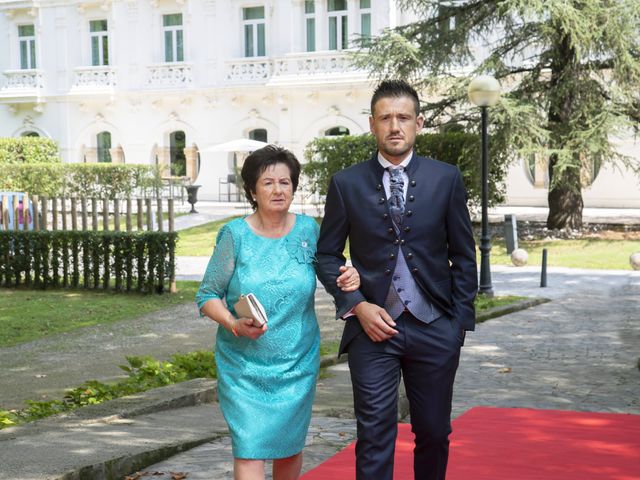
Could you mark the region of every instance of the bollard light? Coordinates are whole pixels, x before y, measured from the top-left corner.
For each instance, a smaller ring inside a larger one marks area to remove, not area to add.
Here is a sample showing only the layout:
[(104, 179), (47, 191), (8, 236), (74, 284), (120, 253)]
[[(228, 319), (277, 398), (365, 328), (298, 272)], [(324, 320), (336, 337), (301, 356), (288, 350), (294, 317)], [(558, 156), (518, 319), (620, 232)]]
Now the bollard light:
[(473, 79), (468, 86), (468, 94), (470, 101), (481, 109), (481, 115), (482, 161), (481, 168), (482, 196), (481, 200), (482, 206), (482, 229), (480, 247), (481, 255), (480, 272), (479, 293), (489, 296), (493, 296), (490, 266), (490, 262), (491, 240), (488, 231), (488, 135), (487, 131), (488, 123), (488, 108), (496, 104), (500, 96), (500, 83), (493, 77), (485, 75), (481, 75)]

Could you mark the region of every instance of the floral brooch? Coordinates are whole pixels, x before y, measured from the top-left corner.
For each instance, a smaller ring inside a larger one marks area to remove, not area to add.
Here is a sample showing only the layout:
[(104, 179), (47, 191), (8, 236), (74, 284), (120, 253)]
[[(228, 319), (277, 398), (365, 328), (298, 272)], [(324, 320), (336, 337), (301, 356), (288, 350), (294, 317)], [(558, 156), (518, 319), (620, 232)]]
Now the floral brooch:
[(286, 239), (286, 249), (290, 257), (302, 264), (315, 262), (315, 256), (316, 250), (314, 241), (296, 234)]

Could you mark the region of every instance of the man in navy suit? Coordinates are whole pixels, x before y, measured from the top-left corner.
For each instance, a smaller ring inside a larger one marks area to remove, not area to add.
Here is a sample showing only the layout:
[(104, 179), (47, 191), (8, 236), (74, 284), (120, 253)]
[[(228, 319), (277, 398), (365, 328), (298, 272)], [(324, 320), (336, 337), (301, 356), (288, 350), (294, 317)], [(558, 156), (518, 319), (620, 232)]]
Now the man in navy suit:
[[(448, 456), (453, 383), (466, 330), (473, 330), (475, 322), (474, 300), (477, 290), (475, 247), (461, 174), (455, 166), (417, 155), (413, 150), (416, 136), (424, 123), (416, 91), (404, 81), (384, 81), (376, 88), (371, 101), (370, 130), (377, 140), (378, 150), (370, 160), (352, 166), (334, 175), (330, 182), (317, 250), (319, 278), (336, 301), (337, 316), (346, 320), (339, 353), (347, 352), (352, 381), (357, 422), (356, 468), (358, 480), (391, 480), (397, 431), (397, 401), (399, 381), (402, 374), (409, 402), (412, 430), (415, 434), (414, 471), (416, 480), (445, 479)], [(344, 263), (343, 249), (349, 239), (351, 260), (361, 276), (361, 289), (350, 293), (340, 291), (335, 274)]]

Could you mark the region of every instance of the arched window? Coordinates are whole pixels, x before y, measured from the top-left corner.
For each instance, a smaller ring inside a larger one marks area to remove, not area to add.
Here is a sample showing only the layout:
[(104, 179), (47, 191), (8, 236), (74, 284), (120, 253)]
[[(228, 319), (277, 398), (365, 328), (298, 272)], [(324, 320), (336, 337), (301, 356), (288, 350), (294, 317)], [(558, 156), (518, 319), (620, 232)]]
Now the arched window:
[(97, 134), (97, 158), (98, 162), (104, 163), (108, 163), (112, 162), (111, 153), (110, 154), (111, 144), (111, 135), (109, 131), (104, 131)]
[(345, 127), (341, 126), (336, 126), (325, 130), (324, 135), (327, 136), (336, 136), (349, 135), (350, 133), (349, 129)]
[(172, 176), (186, 176), (186, 157), (184, 151), (186, 144), (186, 134), (182, 131), (175, 131), (170, 134), (170, 170)]
[(25, 131), (20, 134), (21, 137), (40, 137), (40, 135), (38, 132), (32, 131)]
[(523, 160), (528, 180), (530, 181), (535, 188), (548, 188), (549, 184), (548, 159), (546, 157), (539, 154), (532, 153)]
[(602, 164), (601, 158), (597, 157), (588, 158), (584, 155), (581, 155), (582, 164), (581, 175), (581, 182), (583, 187), (588, 187), (594, 182), (598, 175), (600, 171)]
[(267, 142), (268, 135), (267, 134), (267, 130), (265, 129), (255, 129), (253, 130), (252, 130), (248, 133), (249, 137), (249, 139), (258, 141)]

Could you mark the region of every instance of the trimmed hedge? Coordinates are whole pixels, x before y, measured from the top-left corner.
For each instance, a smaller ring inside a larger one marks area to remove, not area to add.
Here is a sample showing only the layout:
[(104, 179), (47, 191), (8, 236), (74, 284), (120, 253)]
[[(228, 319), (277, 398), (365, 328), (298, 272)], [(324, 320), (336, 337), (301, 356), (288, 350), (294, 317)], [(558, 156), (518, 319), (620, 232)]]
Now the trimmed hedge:
[(56, 142), (48, 138), (36, 137), (20, 137), (18, 138), (0, 138), (0, 165), (5, 164), (57, 163), (61, 162), (58, 151), (58, 146)]
[[(305, 158), (307, 162), (303, 167), (303, 172), (309, 179), (311, 192), (326, 196), (331, 176), (342, 169), (370, 158), (377, 149), (375, 138), (370, 134), (354, 136), (324, 137), (314, 139), (305, 149)], [(473, 208), (481, 204), (481, 140), (478, 135), (459, 132), (447, 132), (435, 134), (421, 134), (416, 137), (415, 151), (420, 155), (430, 157), (459, 166), (469, 195), (469, 203)], [(504, 200), (504, 179), (506, 175), (508, 163), (506, 157), (500, 156), (498, 152), (490, 151), (489, 184), (489, 205), (498, 204)]]
[(160, 172), (157, 166), (151, 165), (125, 164), (64, 164), (40, 163), (38, 164), (0, 164), (0, 191), (23, 191), (32, 194), (50, 197), (67, 197), (74, 196), (97, 197), (101, 198), (106, 197), (110, 199), (130, 197), (142, 190), (153, 190), (161, 186)]
[(175, 249), (177, 236), (176, 232), (138, 232), (82, 231), (0, 231), (0, 285), (7, 287), (25, 286), (40, 289), (65, 287), (76, 288), (114, 290), (118, 292), (131, 291), (161, 293), (168, 289), (170, 279), (174, 277), (175, 267)]

